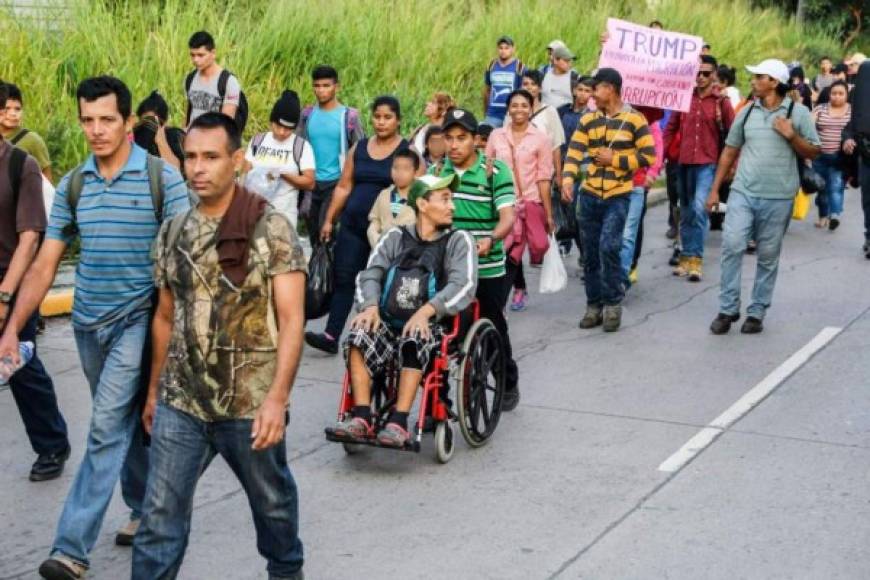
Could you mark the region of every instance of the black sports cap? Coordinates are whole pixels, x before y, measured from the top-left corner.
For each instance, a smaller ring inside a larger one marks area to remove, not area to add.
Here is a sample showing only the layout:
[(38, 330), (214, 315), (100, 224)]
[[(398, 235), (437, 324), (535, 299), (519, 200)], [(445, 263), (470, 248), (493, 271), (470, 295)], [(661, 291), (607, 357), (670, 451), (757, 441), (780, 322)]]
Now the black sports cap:
[(504, 43), (505, 43), (511, 46), (514, 46), (515, 44), (514, 40), (511, 36), (507, 35), (503, 35), (498, 38), (497, 45)]
[(459, 108), (454, 108), (446, 113), (444, 120), (442, 123), (442, 130), (446, 132), (451, 127), (455, 125), (459, 125), (468, 131), (473, 134), (477, 134), (479, 125), (475, 117), (470, 111)]
[(610, 68), (600, 68), (592, 78), (593, 86), (603, 82), (612, 85), (618, 92), (621, 91), (622, 83), (622, 78), (620, 73), (616, 69)]

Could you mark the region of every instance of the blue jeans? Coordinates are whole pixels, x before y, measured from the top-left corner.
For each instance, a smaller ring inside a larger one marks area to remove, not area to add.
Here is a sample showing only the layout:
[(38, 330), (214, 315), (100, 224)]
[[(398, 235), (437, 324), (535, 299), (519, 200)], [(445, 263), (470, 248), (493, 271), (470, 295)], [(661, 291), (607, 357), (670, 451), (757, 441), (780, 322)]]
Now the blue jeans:
[(329, 315), (325, 330), (329, 334), (335, 339), (339, 340), (347, 319), (352, 309), (357, 275), (361, 270), (365, 269), (371, 249), (364, 231), (361, 235), (342, 225), (337, 233), (334, 254), (334, 280), (335, 288), (331, 302)]
[(822, 154), (813, 161), (814, 170), (826, 181), (826, 188), (816, 194), (816, 202), (819, 212), (819, 217), (823, 218), (832, 215), (842, 215), (845, 189), (844, 174), (840, 164), (841, 158), (839, 154)]
[(724, 223), (721, 263), (720, 312), (726, 314), (738, 314), (740, 310), (740, 298), (742, 261), (748, 242), (754, 238), (757, 246), (757, 265), (750, 305), (747, 309), (747, 315), (762, 320), (766, 311), (770, 306), (777, 275), (783, 239), (791, 219), (793, 199), (765, 199), (731, 191)]
[(585, 258), (585, 286), (588, 306), (618, 305), (624, 296), (620, 255), (624, 230), (629, 206), (629, 194), (605, 199), (583, 192), (580, 196), (580, 226)]
[(501, 128), (504, 123), (504, 116), (500, 117), (490, 116), (491, 115), (486, 115), (482, 123), (489, 125), (494, 128)]
[[(69, 447), (66, 423), (59, 409), (53, 383), (39, 358), (37, 347), (31, 360), (9, 378), (9, 386), (21, 417), (32, 448), (38, 454), (61, 453)], [(38, 313), (34, 313), (19, 334), (19, 341), (36, 342)], [(4, 273), (0, 272), (0, 280)]]
[(715, 174), (716, 164), (705, 164), (703, 165), (680, 165), (678, 182), (680, 201), (680, 236), (682, 247), (682, 257), (703, 257), (705, 239), (708, 227), (708, 218), (705, 205)]
[(196, 483), (218, 453), (233, 471), (244, 489), (252, 512), (256, 531), (258, 552), (268, 560), (267, 569), (271, 577), (294, 577), (303, 567), (303, 548), (298, 536), (298, 509), (297, 488), (287, 463), (285, 442), (263, 451), (252, 451), (251, 444), (252, 419), (206, 422), (161, 403), (157, 407), (152, 432), (152, 456), (142, 525), (135, 537), (132, 562), (132, 580), (174, 579), (178, 573), (188, 542)]
[(634, 259), (636, 243), (640, 224), (642, 219), (645, 202), (645, 189), (642, 187), (635, 187), (632, 191), (629, 197), (629, 206), (622, 238), (621, 254), (620, 255), (623, 282), (628, 286), (629, 284), (628, 278)]
[(64, 506), (51, 553), (61, 553), (88, 566), (88, 555), (96, 542), (104, 515), (123, 469), (124, 499), (136, 518), (141, 511), (147, 465), (147, 449), (140, 445), (131, 445), (139, 428), (141, 415), (141, 380), (142, 358), (150, 323), (150, 311), (144, 308), (114, 322), (93, 330), (73, 329), (81, 363), (92, 393), (92, 413), (85, 452)]

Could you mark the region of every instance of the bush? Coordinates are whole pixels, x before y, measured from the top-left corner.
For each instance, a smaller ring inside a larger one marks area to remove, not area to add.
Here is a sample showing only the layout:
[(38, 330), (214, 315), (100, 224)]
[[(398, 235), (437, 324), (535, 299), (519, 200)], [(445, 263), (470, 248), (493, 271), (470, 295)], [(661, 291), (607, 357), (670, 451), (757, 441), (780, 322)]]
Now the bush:
[[(129, 84), (136, 100), (157, 88), (169, 99), (173, 122), (183, 123), (183, 77), (191, 69), (186, 45), (191, 32), (206, 28), (217, 38), (219, 62), (239, 76), (250, 103), (249, 133), (266, 126), (271, 105), (284, 88), (296, 89), (306, 102), (311, 100), (309, 71), (318, 63), (331, 63), (342, 76), (341, 100), (363, 109), (381, 92), (400, 96), (405, 114), (403, 128), (408, 132), (421, 121), (424, 102), (434, 90), (447, 90), (464, 106), (480, 113), (483, 70), (494, 54), (496, 37), (508, 33), (516, 39), (521, 60), (534, 66), (543, 63), (546, 43), (555, 38), (563, 39), (578, 56), (577, 70), (588, 71), (597, 63), (599, 34), (608, 15), (643, 23), (659, 18), (668, 28), (702, 36), (711, 44), (719, 60), (739, 67), (769, 56), (808, 62), (822, 53), (838, 54), (838, 48), (824, 31), (801, 31), (776, 10), (752, 10), (747, 0), (661, 0), (648, 2), (564, 0), (340, 0), (309, 2), (291, 0), (216, 2), (212, 0), (115, 1), (109, 2), (80, 2), (51, 30), (40, 29), (35, 21), (0, 16), (0, 31), (4, 39), (4, 57), (0, 61), (0, 77), (18, 83), (25, 93), (27, 124), (47, 137), (58, 176), (72, 167), (87, 153), (85, 143), (75, 124), (74, 89), (82, 77), (111, 73)], [(745, 87), (748, 80), (744, 73), (739, 82)]]

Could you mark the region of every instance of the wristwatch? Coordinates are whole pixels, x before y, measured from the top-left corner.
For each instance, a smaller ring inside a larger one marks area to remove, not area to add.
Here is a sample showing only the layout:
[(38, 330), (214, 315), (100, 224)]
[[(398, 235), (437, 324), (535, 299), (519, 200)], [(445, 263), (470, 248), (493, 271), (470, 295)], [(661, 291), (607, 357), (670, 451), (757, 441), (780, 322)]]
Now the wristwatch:
[(6, 292), (0, 291), (0, 304), (8, 304), (11, 302), (12, 298), (12, 294), (8, 292)]

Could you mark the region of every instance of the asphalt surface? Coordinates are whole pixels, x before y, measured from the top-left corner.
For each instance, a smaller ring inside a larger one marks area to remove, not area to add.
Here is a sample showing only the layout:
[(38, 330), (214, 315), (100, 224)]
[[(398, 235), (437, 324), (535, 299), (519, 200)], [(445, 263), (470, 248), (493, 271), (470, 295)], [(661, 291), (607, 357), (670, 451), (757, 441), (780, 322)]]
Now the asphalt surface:
[[(471, 450), (461, 441), (450, 464), (437, 465), (430, 437), (419, 455), (373, 450), (348, 458), (340, 446), (325, 442), (322, 429), (334, 420), (343, 370), (339, 359), (306, 350), (293, 397), (287, 448), (302, 500), (300, 519), (307, 578), (608, 579), (861, 579), (870, 577), (870, 356), (870, 262), (861, 255), (860, 207), (855, 190), (848, 193), (844, 225), (836, 232), (819, 231), (809, 222), (793, 222), (786, 241), (774, 301), (762, 335), (711, 336), (707, 327), (717, 311), (719, 232), (709, 235), (705, 280), (697, 285), (671, 276), (663, 205), (650, 209), (639, 282), (626, 299), (623, 330), (615, 334), (577, 329), (584, 302), (574, 254), (566, 260), (571, 278), (567, 291), (543, 297), (536, 292), (538, 271), (527, 269), (533, 296), (527, 311), (509, 315), (521, 376), (522, 401), (516, 411), (505, 415), (489, 446)], [(0, 393), (0, 578), (31, 578), (48, 551), (62, 503), (81, 455), (89, 417), (89, 399), (68, 320), (52, 320), (39, 348), (55, 379), (62, 408), (70, 424), (73, 455), (62, 479), (36, 484), (26, 481), (33, 457), (9, 391)], [(225, 464), (217, 459), (198, 484), (191, 539), (180, 578), (264, 579), (265, 562), (259, 557), (246, 497)], [(130, 550), (113, 546), (113, 534), (127, 515), (117, 492), (92, 557), (91, 578), (120, 579), (129, 576)], [(718, 432), (714, 440), (673, 472), (658, 468), (759, 383), (767, 390), (759, 404)], [(826, 328), (843, 329), (783, 378), (775, 372)], [(745, 258), (744, 305), (754, 274), (754, 257)]]

